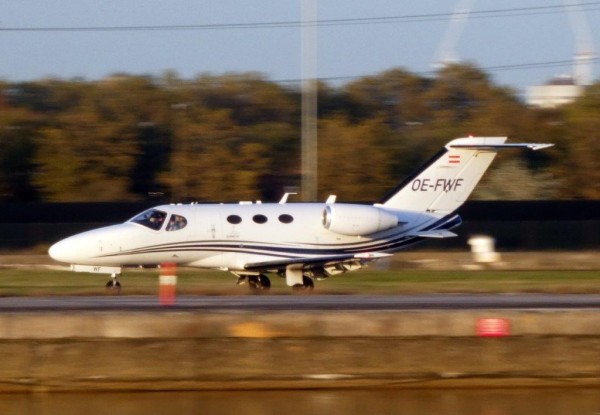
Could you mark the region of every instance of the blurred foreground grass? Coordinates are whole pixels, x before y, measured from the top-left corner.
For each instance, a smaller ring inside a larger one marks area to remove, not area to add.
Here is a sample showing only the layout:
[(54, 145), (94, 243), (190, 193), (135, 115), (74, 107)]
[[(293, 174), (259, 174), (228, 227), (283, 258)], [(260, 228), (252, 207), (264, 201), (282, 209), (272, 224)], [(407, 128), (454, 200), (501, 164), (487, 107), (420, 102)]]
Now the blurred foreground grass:
[[(600, 293), (600, 272), (596, 271), (444, 271), (406, 270), (382, 271), (364, 270), (329, 278), (315, 283), (314, 294), (402, 294), (425, 293), (514, 293), (520, 292), (569, 293)], [(110, 279), (107, 275), (91, 274), (41, 269), (7, 269), (0, 269), (0, 296), (92, 295), (106, 295), (105, 283)], [(246, 285), (236, 286), (236, 276), (225, 272), (181, 269), (178, 273), (177, 294), (216, 295), (245, 295), (251, 293)], [(156, 295), (158, 291), (158, 270), (127, 269), (119, 279), (122, 285), (122, 295)], [(285, 285), (285, 280), (274, 275), (269, 278), (272, 282), (271, 294), (291, 294), (292, 290)]]

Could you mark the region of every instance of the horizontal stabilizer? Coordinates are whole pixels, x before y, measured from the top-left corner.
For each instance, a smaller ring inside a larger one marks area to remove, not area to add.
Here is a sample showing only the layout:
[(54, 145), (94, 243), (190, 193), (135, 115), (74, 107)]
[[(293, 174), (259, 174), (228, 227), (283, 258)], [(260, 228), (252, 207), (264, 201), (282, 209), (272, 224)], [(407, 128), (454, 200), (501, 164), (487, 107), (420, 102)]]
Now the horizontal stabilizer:
[(449, 238), (458, 236), (458, 235), (454, 233), (447, 230), (429, 230), (431, 231), (426, 231), (418, 232), (413, 236), (416, 236), (426, 238), (438, 238), (440, 239), (445, 238)]
[(505, 144), (450, 144), (449, 147), (452, 148), (468, 149), (487, 150), (494, 150), (514, 148), (521, 148), (528, 149), (536, 151), (554, 146), (554, 144), (546, 143), (509, 143)]

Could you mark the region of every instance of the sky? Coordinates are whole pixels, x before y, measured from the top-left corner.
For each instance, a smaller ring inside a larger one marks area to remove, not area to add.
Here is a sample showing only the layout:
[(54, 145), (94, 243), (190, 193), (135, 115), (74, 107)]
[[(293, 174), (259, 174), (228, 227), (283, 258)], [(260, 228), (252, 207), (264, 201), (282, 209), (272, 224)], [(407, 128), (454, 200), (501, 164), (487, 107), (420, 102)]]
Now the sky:
[[(91, 80), (103, 78), (115, 73), (159, 76), (168, 70), (175, 70), (181, 78), (190, 79), (202, 73), (221, 74), (231, 72), (260, 72), (273, 81), (296, 80), (301, 78), (301, 28), (296, 24), (285, 24), (280, 27), (241, 27), (236, 25), (249, 23), (298, 22), (301, 18), (301, 0), (14, 0), (0, 4), (0, 79), (13, 82), (55, 77), (67, 79), (78, 77)], [(458, 0), (318, 0), (317, 15), (321, 21), (338, 20), (338, 24), (321, 25), (317, 29), (317, 76), (341, 83), (361, 76), (377, 74), (392, 68), (400, 67), (430, 76), (435, 56), (449, 25), (448, 15), (457, 7)], [(497, 67), (571, 60), (575, 52), (574, 32), (560, 1), (540, 0), (460, 0), (464, 3), (472, 2), (472, 13), (456, 43), (455, 54), (460, 60), (473, 63), (484, 69)], [(520, 90), (530, 85), (542, 84), (557, 75), (572, 74), (570, 65), (552, 66), (543, 63), (540, 67), (489, 71), (494, 82)], [(161, 27), (169, 26), (196, 25), (203, 29), (181, 30), (22, 31), (27, 28)], [(595, 48), (600, 55), (600, 1), (581, 1), (586, 3), (586, 16)], [(600, 77), (600, 62), (595, 62), (592, 75), (595, 81)], [(500, 9), (519, 9), (509, 13), (485, 12)], [(395, 17), (385, 23), (377, 18)], [(345, 19), (360, 19), (356, 25)], [(405, 18), (424, 15), (428, 18)]]

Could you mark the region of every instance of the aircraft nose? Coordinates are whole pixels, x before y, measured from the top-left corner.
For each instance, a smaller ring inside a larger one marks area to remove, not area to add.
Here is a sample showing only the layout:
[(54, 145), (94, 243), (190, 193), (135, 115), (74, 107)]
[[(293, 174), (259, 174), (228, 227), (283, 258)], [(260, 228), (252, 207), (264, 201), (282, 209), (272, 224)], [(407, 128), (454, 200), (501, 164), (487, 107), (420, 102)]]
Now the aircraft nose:
[(98, 242), (94, 235), (89, 233), (83, 233), (66, 238), (54, 244), (49, 248), (48, 253), (51, 258), (57, 261), (74, 264), (79, 264), (87, 262), (96, 253)]
[(96, 229), (71, 236), (56, 243), (51, 246), (48, 251), (49, 256), (56, 261), (73, 264), (84, 265), (88, 265), (92, 264), (97, 265), (109, 263), (111, 259), (101, 258), (103, 254), (119, 252), (124, 243), (126, 243), (131, 233), (136, 227), (129, 224), (121, 224)]
[(51, 258), (57, 261), (62, 262), (70, 262), (70, 260), (73, 256), (74, 245), (70, 241), (65, 239), (54, 244), (49, 248), (48, 253)]

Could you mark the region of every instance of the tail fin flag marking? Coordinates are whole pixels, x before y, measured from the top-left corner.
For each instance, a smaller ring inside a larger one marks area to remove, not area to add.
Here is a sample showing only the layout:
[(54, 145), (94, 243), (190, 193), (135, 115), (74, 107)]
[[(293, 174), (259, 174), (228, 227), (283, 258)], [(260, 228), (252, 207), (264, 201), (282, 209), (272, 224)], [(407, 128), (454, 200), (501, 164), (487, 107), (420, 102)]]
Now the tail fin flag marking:
[(449, 155), (448, 158), (448, 163), (451, 164), (460, 164), (460, 155)]

